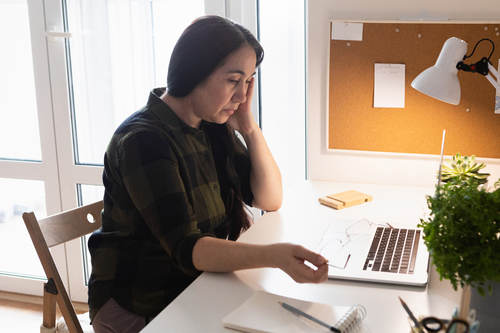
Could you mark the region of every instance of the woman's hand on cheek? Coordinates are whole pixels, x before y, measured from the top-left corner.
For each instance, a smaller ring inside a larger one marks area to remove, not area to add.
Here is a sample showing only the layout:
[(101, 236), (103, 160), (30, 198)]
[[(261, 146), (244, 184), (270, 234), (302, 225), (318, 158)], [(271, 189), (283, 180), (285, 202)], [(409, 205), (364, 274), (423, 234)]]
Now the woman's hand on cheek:
[(245, 102), (240, 104), (237, 110), (229, 117), (227, 122), (228, 126), (242, 134), (250, 134), (253, 130), (254, 126), (258, 126), (255, 121), (252, 114), (251, 107), (251, 102), (252, 98), (255, 79), (252, 77), (247, 89)]

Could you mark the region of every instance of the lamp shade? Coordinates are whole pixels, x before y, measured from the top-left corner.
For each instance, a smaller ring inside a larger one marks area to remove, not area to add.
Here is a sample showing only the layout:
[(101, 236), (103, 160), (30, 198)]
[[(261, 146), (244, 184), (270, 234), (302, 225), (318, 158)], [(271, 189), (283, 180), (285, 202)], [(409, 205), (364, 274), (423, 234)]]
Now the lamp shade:
[(467, 51), (467, 43), (459, 38), (453, 37), (447, 40), (444, 45), (434, 66), (427, 69), (417, 76), (411, 84), (412, 87), (421, 92), (437, 99), (454, 105), (458, 105), (460, 100), (460, 84), (457, 75), (458, 70), (456, 66), (458, 62), (462, 61)]

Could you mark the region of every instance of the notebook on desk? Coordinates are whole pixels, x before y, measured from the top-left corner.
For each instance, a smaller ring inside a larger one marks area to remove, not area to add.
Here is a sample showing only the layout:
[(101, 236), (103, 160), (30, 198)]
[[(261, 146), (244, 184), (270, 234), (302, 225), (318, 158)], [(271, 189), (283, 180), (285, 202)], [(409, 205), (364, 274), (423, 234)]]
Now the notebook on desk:
[(329, 325), (333, 325), (343, 333), (359, 332), (358, 328), (363, 328), (363, 320), (366, 314), (365, 308), (361, 305), (347, 306), (335, 306), (290, 298), (258, 290), (254, 294), (235, 310), (222, 319), (224, 327), (242, 332), (259, 333), (265, 333), (269, 332), (278, 333), (307, 333), (331, 332), (331, 330), (326, 328), (315, 321), (285, 309), (279, 302), (285, 303), (292, 307)]
[[(329, 267), (329, 279), (340, 279), (397, 284), (422, 286), (428, 283), (429, 261), (429, 254), (422, 238), (423, 234), (421, 229), (415, 228), (405, 228), (393, 224), (394, 229), (373, 225), (368, 232), (352, 241), (348, 242), (334, 258), (327, 258), (330, 264), (340, 267), (346, 265), (344, 269), (333, 267)], [(324, 234), (318, 248), (318, 252), (326, 243), (335, 238), (346, 241), (345, 232), (338, 232), (340, 225), (347, 225), (356, 221), (337, 220), (332, 222)]]

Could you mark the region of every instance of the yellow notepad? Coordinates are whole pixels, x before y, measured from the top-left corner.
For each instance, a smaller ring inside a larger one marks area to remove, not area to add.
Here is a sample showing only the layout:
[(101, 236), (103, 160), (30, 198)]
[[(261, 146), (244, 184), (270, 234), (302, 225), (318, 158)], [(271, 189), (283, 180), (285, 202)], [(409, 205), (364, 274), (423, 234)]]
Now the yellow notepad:
[(325, 304), (310, 302), (281, 296), (262, 291), (256, 291), (249, 299), (223, 319), (223, 323), (224, 327), (250, 333), (267, 333), (271, 332), (278, 333), (311, 332), (330, 332), (328, 329), (306, 318), (297, 315), (283, 308), (278, 302), (284, 302), (322, 321), (340, 329), (344, 333), (352, 332), (355, 327), (360, 324), (364, 316), (364, 308), (357, 306), (350, 307), (346, 306), (333, 306)]

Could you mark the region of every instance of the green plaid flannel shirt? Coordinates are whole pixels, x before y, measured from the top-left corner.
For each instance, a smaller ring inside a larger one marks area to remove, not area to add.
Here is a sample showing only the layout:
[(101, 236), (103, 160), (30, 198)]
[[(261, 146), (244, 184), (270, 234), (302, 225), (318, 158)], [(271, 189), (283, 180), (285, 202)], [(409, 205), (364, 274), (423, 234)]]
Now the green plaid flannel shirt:
[[(147, 105), (124, 121), (115, 132), (105, 153), (103, 180), (105, 190), (101, 229), (92, 234), (88, 242), (92, 260), (92, 272), (89, 284), (89, 297), (90, 315), (91, 319), (111, 296), (126, 310), (145, 316), (155, 316), (188, 286), (201, 272), (197, 271), (192, 262), (192, 250), (197, 240), (205, 236), (227, 238), (225, 207), (222, 199), (220, 186), (209, 142), (202, 128), (210, 123), (203, 122), (199, 130), (186, 125), (177, 116), (160, 98), (164, 90), (156, 89), (151, 92)], [(241, 141), (237, 140), (235, 162), (236, 171), (240, 177), (243, 199), (249, 206), (254, 198), (249, 185), (250, 161), (247, 151)]]

